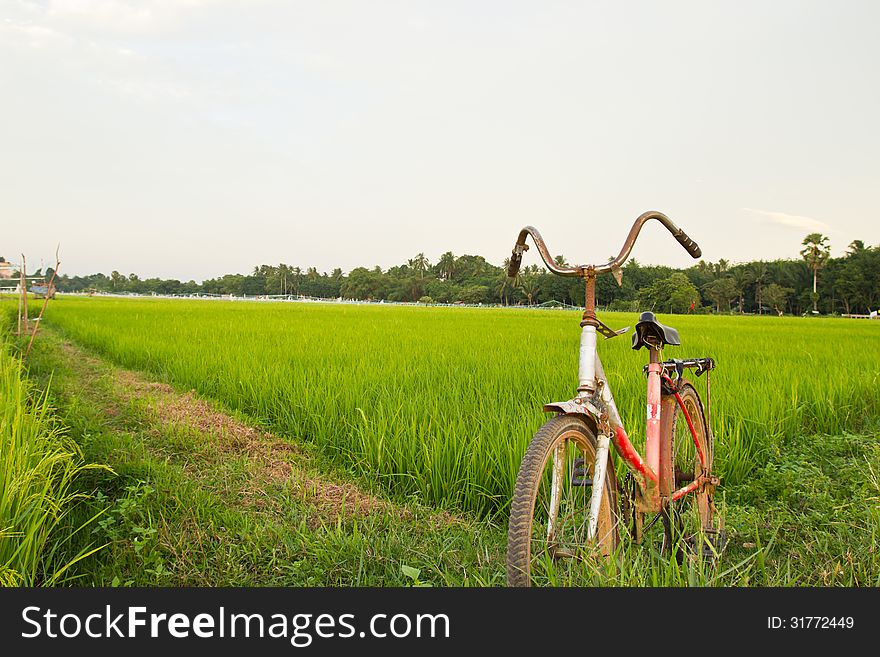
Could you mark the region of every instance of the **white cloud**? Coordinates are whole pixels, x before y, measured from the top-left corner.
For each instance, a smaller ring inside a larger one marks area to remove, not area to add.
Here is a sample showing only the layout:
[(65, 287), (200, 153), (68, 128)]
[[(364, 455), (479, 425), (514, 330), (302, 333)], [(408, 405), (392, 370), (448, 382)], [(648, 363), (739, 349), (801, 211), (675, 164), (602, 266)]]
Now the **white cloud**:
[(152, 80), (143, 80), (116, 78), (116, 79), (101, 80), (101, 84), (108, 86), (113, 90), (123, 96), (129, 97), (137, 101), (153, 103), (158, 102), (171, 102), (182, 101), (192, 97), (193, 93), (190, 89), (181, 85)]
[(47, 17), (51, 20), (104, 31), (123, 32), (149, 32), (165, 30), (179, 26), (192, 11), (206, 4), (207, 0), (53, 0), (48, 6)]
[(0, 44), (39, 49), (69, 45), (74, 41), (69, 36), (51, 28), (39, 25), (17, 23), (7, 19), (0, 23)]
[[(137, 102), (157, 103), (166, 102), (176, 103), (194, 96), (193, 85), (185, 76), (175, 75), (170, 63), (141, 53), (112, 38), (108, 39), (98, 35), (83, 34), (83, 30), (36, 15), (29, 4), (32, 15), (0, 19), (0, 48), (13, 50), (12, 57), (2, 57), (0, 64), (4, 59), (25, 62), (32, 67), (42, 68), (41, 76), (54, 72), (87, 93), (97, 87)], [(88, 5), (88, 1), (71, 4)]]
[(823, 231), (828, 232), (832, 228), (827, 224), (814, 218), (799, 215), (795, 215), (779, 212), (748, 208), (742, 208), (742, 210), (760, 216), (766, 222), (807, 231), (819, 232)]

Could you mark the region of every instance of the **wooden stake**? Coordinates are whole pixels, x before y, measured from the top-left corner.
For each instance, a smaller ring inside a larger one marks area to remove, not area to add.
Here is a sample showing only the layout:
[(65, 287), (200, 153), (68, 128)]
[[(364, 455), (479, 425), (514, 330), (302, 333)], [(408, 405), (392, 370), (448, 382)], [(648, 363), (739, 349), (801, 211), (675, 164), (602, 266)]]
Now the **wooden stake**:
[(60, 244), (56, 249), (56, 264), (51, 278), (48, 283), (45, 299), (37, 319), (25, 353), (25, 358), (27, 358), (30, 351), (38, 330), (45, 310), (49, 300), (57, 272), (60, 265), (59, 254)]
[(20, 276), (19, 287), (19, 302), (18, 315), (17, 336), (21, 337), (22, 329), (22, 316), (24, 310), (25, 322), (27, 316), (26, 293), (26, 260), (24, 254), (20, 254), (21, 256)]

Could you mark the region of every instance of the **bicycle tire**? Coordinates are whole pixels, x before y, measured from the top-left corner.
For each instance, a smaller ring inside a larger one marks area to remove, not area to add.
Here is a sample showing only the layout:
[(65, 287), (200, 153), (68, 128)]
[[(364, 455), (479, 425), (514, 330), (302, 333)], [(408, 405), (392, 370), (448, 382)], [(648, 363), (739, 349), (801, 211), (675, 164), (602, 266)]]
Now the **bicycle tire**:
[(711, 432), (706, 422), (703, 406), (697, 391), (691, 383), (684, 381), (679, 389), (679, 394), (691, 420), (705, 463), (700, 458), (683, 412), (673, 395), (664, 397), (661, 413), (661, 457), (666, 465), (665, 479), (668, 483), (665, 490), (661, 485), (661, 494), (670, 500), (661, 516), (664, 528), (661, 552), (681, 562), (686, 554), (706, 544), (704, 539), (715, 530), (716, 516), (711, 486), (707, 486), (690, 493), (673, 502), (669, 496), (704, 474), (712, 474), (714, 446)]
[[(512, 500), (507, 540), (507, 582), (509, 586), (529, 586), (533, 584), (577, 584), (577, 575), (584, 560), (598, 551), (605, 557), (610, 556), (618, 545), (617, 481), (610, 452), (608, 461), (596, 540), (586, 542), (586, 523), (592, 486), (579, 486), (577, 481), (593, 471), (597, 444), (595, 434), (581, 418), (559, 414), (545, 423), (537, 432), (530, 443), (521, 463)], [(556, 530), (550, 530), (550, 499), (552, 486), (548, 480), (548, 471), (552, 479), (554, 453), (564, 456), (563, 480), (558, 488), (562, 492), (553, 524)], [(581, 477), (578, 472), (577, 458), (584, 458)]]

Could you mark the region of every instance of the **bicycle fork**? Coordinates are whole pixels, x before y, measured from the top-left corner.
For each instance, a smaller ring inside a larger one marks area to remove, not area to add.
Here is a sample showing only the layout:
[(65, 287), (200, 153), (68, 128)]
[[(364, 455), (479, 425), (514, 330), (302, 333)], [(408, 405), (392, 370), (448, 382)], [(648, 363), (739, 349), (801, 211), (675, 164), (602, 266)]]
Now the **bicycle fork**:
[[(600, 510), (609, 454), (610, 438), (605, 431), (600, 431), (597, 437), (597, 445), (592, 483), (592, 491), (588, 518), (587, 539), (591, 541), (595, 538)], [(597, 330), (595, 326), (585, 325), (582, 329), (579, 353), (578, 393), (594, 392), (596, 386), (597, 358)], [(601, 363), (597, 364), (601, 369)]]
[(598, 521), (607, 469), (607, 463), (609, 452), (610, 437), (601, 432), (598, 437), (598, 443), (595, 460), (592, 492), (590, 502), (590, 507), (588, 519), (588, 524), (587, 539), (591, 541), (595, 538), (598, 525)]

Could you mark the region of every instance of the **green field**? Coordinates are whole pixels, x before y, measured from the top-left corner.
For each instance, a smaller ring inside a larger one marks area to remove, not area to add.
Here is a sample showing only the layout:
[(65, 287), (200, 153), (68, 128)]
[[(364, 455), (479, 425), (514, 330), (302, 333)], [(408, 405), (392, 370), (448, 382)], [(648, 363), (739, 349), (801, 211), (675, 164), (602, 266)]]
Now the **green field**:
[(36, 394), (24, 375), (21, 363), (13, 356), (5, 343), (0, 342), (0, 452), (3, 456), (0, 466), (0, 586), (33, 586), (37, 584), (49, 585), (65, 581), (65, 572), (89, 551), (72, 554), (68, 560), (54, 558), (52, 546), (56, 531), (66, 520), (66, 515), (78, 497), (75, 482), (89, 467), (83, 464), (80, 449), (54, 422), (47, 397)]
[[(570, 398), (575, 388), (579, 314), (574, 312), (313, 304), (264, 304), (235, 302), (64, 298), (51, 306), (47, 319), (76, 341), (127, 367), (146, 371), (180, 389), (194, 389), (294, 440), (312, 442), (361, 473), (378, 478), (397, 495), (415, 494), (429, 504), (480, 512), (505, 511), (521, 458), (529, 439), (544, 418), (542, 403)], [(799, 318), (676, 316), (667, 319), (681, 331), (683, 347), (666, 349), (665, 357), (713, 356), (719, 365), (712, 382), (712, 415), (716, 438), (716, 469), (728, 487), (743, 485), (751, 473), (796, 436), (865, 431), (880, 417), (880, 364), (866, 357), (880, 347), (880, 326), (867, 322)], [(627, 336), (601, 343), (603, 362), (625, 422), (637, 442), (642, 433), (645, 352), (632, 352)], [(634, 325), (634, 315), (604, 314), (605, 321), (614, 327)]]
[[(99, 513), (97, 523), (58, 552), (65, 559), (104, 546), (69, 572), (84, 583), (138, 585), (407, 585), (414, 581), (443, 585), (494, 585), (503, 583), (507, 510), (522, 453), (544, 419), (543, 402), (570, 398), (575, 386), (579, 313), (568, 311), (62, 297), (51, 304), (28, 365), (33, 380), (48, 391), (59, 418), (90, 462), (111, 466), (79, 480), (84, 507), (71, 517), (79, 524)], [(613, 563), (599, 564), (583, 583), (595, 585), (880, 585), (880, 368), (876, 360), (880, 323), (837, 319), (719, 316), (661, 316), (681, 332), (684, 347), (667, 349), (666, 357), (713, 356), (719, 365), (712, 378), (712, 422), (716, 435), (716, 465), (723, 482), (718, 500), (731, 541), (720, 562), (678, 564), (643, 546), (625, 544)], [(632, 352), (628, 336), (600, 344), (607, 374), (635, 444), (643, 443), (645, 352)], [(614, 328), (633, 324), (636, 316), (607, 313), (601, 317)], [(270, 431), (257, 441), (248, 426)]]

